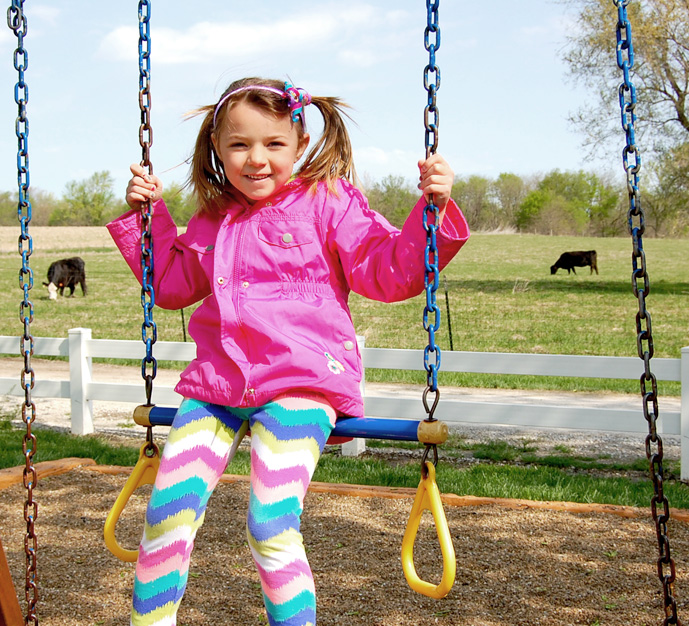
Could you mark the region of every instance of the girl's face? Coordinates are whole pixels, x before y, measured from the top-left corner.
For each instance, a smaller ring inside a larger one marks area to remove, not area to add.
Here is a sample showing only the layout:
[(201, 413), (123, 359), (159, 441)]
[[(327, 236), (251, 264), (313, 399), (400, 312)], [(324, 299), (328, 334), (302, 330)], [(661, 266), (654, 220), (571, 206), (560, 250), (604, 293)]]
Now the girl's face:
[(304, 134), (300, 141), (296, 128), (291, 122), (289, 115), (275, 117), (252, 105), (243, 102), (235, 105), (227, 112), (223, 125), (212, 137), (214, 148), (223, 165), (224, 172), (230, 183), (251, 203), (268, 198), (290, 180), (295, 164), (303, 154), (309, 144), (309, 134)]

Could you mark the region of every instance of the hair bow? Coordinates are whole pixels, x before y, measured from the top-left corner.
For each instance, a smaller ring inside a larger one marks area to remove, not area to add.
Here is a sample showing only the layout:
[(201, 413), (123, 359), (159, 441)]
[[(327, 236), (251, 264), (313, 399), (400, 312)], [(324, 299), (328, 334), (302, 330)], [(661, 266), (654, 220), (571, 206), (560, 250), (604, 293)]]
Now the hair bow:
[(285, 81), (285, 86), (284, 90), (288, 103), (290, 109), (292, 122), (297, 123), (301, 117), (303, 128), (306, 129), (306, 124), (305, 120), (304, 107), (310, 104), (312, 100), (310, 94), (303, 89), (294, 87), (291, 83)]

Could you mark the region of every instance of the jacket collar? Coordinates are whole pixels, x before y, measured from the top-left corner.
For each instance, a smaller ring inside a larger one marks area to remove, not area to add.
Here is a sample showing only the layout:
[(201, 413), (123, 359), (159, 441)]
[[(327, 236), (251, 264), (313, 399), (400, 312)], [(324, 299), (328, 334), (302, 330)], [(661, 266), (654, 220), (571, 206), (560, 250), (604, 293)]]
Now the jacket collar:
[(228, 192), (229, 202), (225, 203), (220, 210), (223, 214), (239, 208), (243, 211), (256, 211), (261, 209), (269, 203), (276, 204), (293, 193), (300, 187), (306, 184), (301, 178), (293, 178), (282, 187), (270, 196), (258, 202), (252, 204), (239, 192), (233, 188)]

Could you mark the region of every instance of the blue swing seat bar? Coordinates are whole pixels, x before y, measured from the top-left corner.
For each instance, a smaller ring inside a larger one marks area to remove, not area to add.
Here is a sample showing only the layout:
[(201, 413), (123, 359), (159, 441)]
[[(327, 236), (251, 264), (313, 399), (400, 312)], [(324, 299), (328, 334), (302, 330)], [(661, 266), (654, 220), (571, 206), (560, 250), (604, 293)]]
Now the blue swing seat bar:
[[(419, 430), (424, 421), (388, 418), (358, 417), (342, 417), (337, 420), (336, 428), (331, 432), (331, 437), (378, 439), (386, 440), (409, 441), (423, 441), (424, 437), (419, 435)], [(177, 408), (162, 406), (149, 406), (143, 405), (135, 411), (134, 418), (137, 424), (144, 426), (171, 426)]]

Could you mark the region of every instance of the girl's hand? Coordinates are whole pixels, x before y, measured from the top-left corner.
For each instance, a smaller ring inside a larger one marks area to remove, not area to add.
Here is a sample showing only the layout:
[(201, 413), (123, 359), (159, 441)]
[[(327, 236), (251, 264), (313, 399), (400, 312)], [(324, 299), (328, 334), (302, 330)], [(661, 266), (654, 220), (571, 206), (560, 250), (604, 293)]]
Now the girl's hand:
[(436, 153), (425, 160), (420, 160), (418, 164), (420, 172), (420, 182), (418, 187), (422, 192), (427, 200), (432, 194), (434, 204), (438, 207), (442, 216), (451, 196), (452, 187), (454, 182), (454, 173), (443, 157)]
[(147, 174), (143, 166), (137, 163), (130, 166), (130, 170), (133, 175), (127, 186), (126, 199), (127, 204), (133, 209), (140, 210), (143, 202), (147, 202), (148, 200), (155, 201), (162, 197), (163, 186), (161, 180), (155, 176)]

